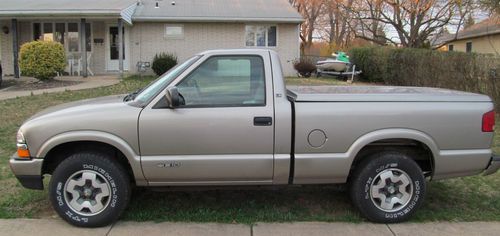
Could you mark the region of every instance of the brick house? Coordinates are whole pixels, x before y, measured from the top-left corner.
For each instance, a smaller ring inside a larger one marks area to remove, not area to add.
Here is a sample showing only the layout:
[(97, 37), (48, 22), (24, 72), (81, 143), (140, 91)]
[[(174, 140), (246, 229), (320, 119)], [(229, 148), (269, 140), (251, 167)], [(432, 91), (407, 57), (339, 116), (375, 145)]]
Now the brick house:
[(151, 62), (155, 54), (162, 52), (173, 53), (182, 61), (196, 53), (211, 49), (254, 48), (270, 48), (276, 50), (281, 56), (285, 75), (294, 75), (292, 61), (300, 56), (300, 44), (299, 37), (301, 17), (287, 0), (105, 0), (1, 0), (0, 5), (0, 51), (3, 73), (7, 75), (19, 75), (16, 59), (20, 45), (33, 40), (48, 40), (61, 42), (66, 49), (68, 60), (67, 73), (73, 75), (124, 73), (137, 73), (139, 62)]

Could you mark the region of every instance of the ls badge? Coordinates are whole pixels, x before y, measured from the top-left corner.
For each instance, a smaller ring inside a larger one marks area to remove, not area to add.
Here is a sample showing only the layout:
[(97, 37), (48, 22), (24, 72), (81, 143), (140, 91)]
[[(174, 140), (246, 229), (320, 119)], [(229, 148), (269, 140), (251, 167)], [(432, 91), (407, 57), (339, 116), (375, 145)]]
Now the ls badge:
[(161, 163), (157, 164), (157, 167), (162, 168), (177, 168), (181, 166), (181, 163), (179, 162), (168, 162), (166, 163)]

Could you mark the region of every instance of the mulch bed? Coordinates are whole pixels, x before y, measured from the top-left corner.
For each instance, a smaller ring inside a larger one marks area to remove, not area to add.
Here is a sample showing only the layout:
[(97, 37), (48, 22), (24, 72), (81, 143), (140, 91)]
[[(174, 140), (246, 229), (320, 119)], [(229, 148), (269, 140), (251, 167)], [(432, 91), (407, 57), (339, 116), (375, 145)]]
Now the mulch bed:
[(57, 80), (35, 81), (24, 81), (8, 80), (4, 80), (1, 89), (4, 91), (28, 91), (44, 89), (48, 89), (76, 85), (82, 83), (81, 81), (69, 81)]

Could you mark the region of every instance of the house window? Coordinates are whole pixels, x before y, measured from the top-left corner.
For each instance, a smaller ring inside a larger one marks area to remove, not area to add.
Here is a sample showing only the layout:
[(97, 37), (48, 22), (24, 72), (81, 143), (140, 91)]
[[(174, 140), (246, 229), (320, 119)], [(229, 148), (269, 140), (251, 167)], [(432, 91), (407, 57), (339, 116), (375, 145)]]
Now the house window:
[(250, 25), (245, 26), (245, 43), (247, 47), (277, 47), (277, 26)]
[(39, 23), (34, 23), (33, 26), (33, 40), (40, 40), (41, 38), (41, 24)]
[(54, 40), (53, 27), (52, 28), (53, 24), (51, 23), (44, 23), (43, 26), (43, 35), (42, 40), (45, 41), (52, 41)]
[[(33, 23), (33, 40), (51, 41), (55, 41), (63, 44), (68, 52), (80, 52), (80, 38), (79, 40), (80, 32), (80, 23), (61, 23), (47, 22), (41, 23), (35, 22), (37, 23)], [(87, 51), (92, 51), (92, 32), (90, 23), (86, 23), (86, 40)]]
[(165, 28), (165, 36), (166, 38), (181, 39), (184, 37), (184, 27), (181, 25), (166, 25)]
[(55, 29), (54, 40), (64, 45), (64, 38), (66, 30), (65, 23), (56, 23), (55, 25)]
[(472, 42), (467, 42), (466, 45), (466, 51), (467, 53), (471, 53), (472, 51)]
[(448, 45), (448, 51), (454, 51), (454, 46), (455, 45), (452, 44)]
[(67, 35), (68, 43), (67, 47), (69, 52), (78, 52), (79, 50), (79, 30), (78, 23), (69, 23), (68, 26), (68, 33)]

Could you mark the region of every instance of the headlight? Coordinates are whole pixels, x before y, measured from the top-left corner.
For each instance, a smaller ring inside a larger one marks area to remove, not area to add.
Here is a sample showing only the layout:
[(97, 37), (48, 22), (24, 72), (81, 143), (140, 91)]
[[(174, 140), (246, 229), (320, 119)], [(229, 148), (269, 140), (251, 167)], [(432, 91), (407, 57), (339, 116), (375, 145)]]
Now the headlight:
[(20, 131), (18, 131), (17, 134), (16, 138), (16, 142), (19, 144), (26, 144), (26, 141), (24, 136), (22, 132)]

